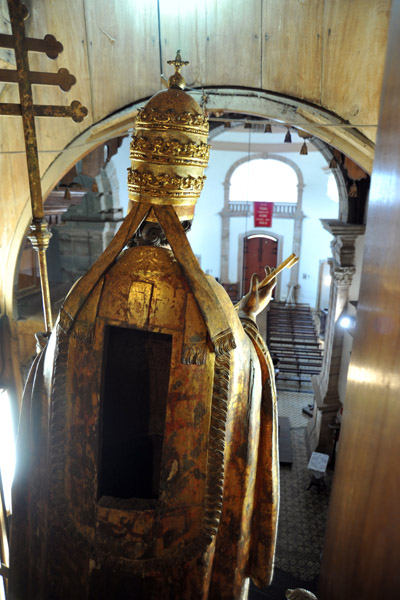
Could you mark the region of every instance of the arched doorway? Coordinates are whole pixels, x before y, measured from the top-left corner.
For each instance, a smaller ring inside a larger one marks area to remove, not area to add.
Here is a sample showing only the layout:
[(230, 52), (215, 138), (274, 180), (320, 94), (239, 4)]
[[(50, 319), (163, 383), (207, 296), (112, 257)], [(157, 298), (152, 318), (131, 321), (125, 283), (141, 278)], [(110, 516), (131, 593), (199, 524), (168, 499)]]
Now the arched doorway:
[[(222, 222), (221, 251), (221, 282), (233, 281), (232, 277), (237, 277), (239, 295), (247, 292), (252, 273), (257, 271), (263, 278), (265, 265), (275, 266), (283, 260), (282, 252), (286, 256), (293, 252), (300, 255), (303, 216), (302, 205), (304, 183), (301, 169), (293, 159), (274, 153), (264, 151), (242, 157), (230, 165), (224, 180), (224, 208), (221, 212)], [(273, 257), (267, 255), (259, 248), (255, 249), (256, 242), (251, 242), (251, 252), (260, 257), (260, 271), (254, 259), (248, 267), (248, 274), (244, 271), (246, 264), (244, 256), (246, 251), (245, 238), (261, 236), (265, 239), (285, 241), (285, 243), (276, 244)], [(273, 212), (274, 232), (270, 230), (271, 225), (265, 225), (263, 230), (258, 223), (253, 230), (249, 230), (249, 224), (253, 220), (255, 203), (266, 200), (273, 203)], [(283, 289), (290, 283), (296, 285), (298, 277), (298, 270), (296, 266), (289, 274), (285, 274)], [(279, 300), (282, 286), (280, 278), (274, 296)], [(238, 263), (237, 273), (233, 275), (233, 270)], [(238, 236), (234, 235), (241, 230)]]
[(277, 267), (278, 239), (265, 234), (253, 234), (244, 238), (243, 249), (243, 261), (242, 284), (242, 296), (249, 291), (251, 277), (253, 273), (257, 273), (259, 277), (260, 281), (265, 277), (265, 266)]

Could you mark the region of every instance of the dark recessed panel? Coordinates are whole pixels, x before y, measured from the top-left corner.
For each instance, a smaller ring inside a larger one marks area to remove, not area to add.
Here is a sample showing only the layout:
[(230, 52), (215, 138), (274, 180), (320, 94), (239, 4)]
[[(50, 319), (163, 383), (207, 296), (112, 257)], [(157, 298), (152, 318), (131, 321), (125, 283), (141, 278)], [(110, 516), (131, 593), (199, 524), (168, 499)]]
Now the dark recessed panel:
[(99, 481), (99, 495), (117, 498), (130, 498), (157, 499), (158, 495), (167, 398), (172, 345), (172, 336), (163, 334), (119, 327), (107, 327), (105, 339), (100, 450)]

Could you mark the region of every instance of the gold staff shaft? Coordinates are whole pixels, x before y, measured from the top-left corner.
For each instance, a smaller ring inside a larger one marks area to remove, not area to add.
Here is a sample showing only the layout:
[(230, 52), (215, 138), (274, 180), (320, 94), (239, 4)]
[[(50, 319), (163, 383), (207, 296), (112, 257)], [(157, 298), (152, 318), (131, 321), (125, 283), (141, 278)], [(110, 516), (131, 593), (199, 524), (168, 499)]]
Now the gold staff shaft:
[(290, 268), (294, 266), (300, 259), (293, 253), (260, 282), (258, 288), (259, 290), (266, 286), (271, 281), (282, 271), (286, 268)]
[(47, 270), (47, 266), (46, 251), (48, 247), (51, 235), (47, 228), (47, 224), (45, 220), (38, 222), (34, 218), (31, 227), (31, 232), (28, 237), (31, 242), (33, 247), (37, 252), (39, 264), (39, 270), (42, 296), (43, 310), (45, 326), (45, 331), (50, 332), (52, 328), (52, 320), (51, 305), (49, 285)]

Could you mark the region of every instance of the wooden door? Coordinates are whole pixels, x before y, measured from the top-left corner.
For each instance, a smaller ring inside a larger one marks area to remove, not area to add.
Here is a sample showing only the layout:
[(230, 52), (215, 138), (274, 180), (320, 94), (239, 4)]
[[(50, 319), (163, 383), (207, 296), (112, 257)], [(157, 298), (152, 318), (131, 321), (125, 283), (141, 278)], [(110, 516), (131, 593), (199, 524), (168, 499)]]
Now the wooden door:
[(265, 276), (265, 266), (277, 267), (277, 252), (278, 244), (277, 240), (269, 236), (263, 235), (253, 235), (248, 237), (244, 241), (243, 271), (242, 280), (242, 293), (245, 294), (249, 291), (251, 277), (253, 273), (257, 273), (261, 281)]

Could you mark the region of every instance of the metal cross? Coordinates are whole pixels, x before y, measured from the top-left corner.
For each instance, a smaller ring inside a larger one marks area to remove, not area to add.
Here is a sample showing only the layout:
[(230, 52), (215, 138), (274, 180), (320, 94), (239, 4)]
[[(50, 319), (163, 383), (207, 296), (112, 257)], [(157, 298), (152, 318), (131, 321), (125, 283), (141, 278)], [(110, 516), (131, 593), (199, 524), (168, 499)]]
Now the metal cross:
[(177, 50), (175, 60), (166, 61), (168, 65), (174, 65), (175, 69), (175, 73), (168, 79), (168, 84), (170, 88), (177, 88), (184, 89), (186, 85), (186, 82), (180, 71), (182, 67), (190, 64), (189, 61), (182, 61), (180, 50)]
[(186, 66), (190, 64), (189, 61), (182, 61), (180, 50), (177, 50), (176, 56), (174, 60), (171, 60), (167, 61), (167, 64), (176, 66), (175, 67), (175, 71), (179, 73), (182, 66)]

